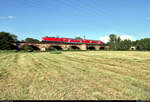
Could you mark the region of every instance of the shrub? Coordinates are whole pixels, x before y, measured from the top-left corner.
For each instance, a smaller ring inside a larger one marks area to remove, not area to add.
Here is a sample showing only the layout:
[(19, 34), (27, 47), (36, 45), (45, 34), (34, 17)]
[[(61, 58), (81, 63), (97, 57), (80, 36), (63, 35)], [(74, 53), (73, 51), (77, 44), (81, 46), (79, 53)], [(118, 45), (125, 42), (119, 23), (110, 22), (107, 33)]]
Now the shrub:
[(54, 47), (49, 47), (48, 46), (47, 51), (53, 51), (58, 50)]
[(31, 46), (25, 45), (27, 46), (24, 46), (20, 49), (22, 50), (29, 51), (27, 52), (31, 52), (35, 49)]

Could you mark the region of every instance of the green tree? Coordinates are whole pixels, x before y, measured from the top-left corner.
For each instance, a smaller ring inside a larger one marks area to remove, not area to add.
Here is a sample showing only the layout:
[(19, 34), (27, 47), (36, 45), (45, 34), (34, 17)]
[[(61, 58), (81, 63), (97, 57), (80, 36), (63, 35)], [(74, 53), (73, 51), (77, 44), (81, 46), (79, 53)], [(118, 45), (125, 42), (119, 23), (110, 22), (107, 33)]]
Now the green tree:
[(79, 37), (75, 37), (75, 39), (78, 39), (79, 40), (83, 38)]
[(15, 43), (16, 42), (19, 40), (17, 40), (17, 36), (13, 34), (11, 34), (11, 36)]
[(36, 43), (41, 42), (39, 40), (32, 38), (26, 38), (25, 41), (26, 42)]
[(109, 37), (110, 39), (108, 43), (110, 47), (110, 50), (129, 50), (129, 49), (132, 45), (132, 41), (128, 39), (124, 40), (121, 40), (120, 36), (118, 36), (114, 34), (110, 34)]
[(120, 37), (116, 37), (116, 44), (115, 42), (116, 46), (117, 51), (120, 46), (121, 46), (120, 43), (122, 41)]
[(137, 41), (137, 45), (135, 46), (137, 46), (137, 50), (150, 51), (150, 38), (145, 38)]
[(124, 39), (126, 40), (121, 40), (117, 49), (118, 50), (129, 50), (132, 44), (132, 41), (128, 39)]
[(16, 48), (12, 43), (16, 42), (14, 41), (18, 39), (17, 38), (16, 36), (11, 34), (7, 32), (0, 32), (0, 49), (3, 50), (7, 50), (16, 49)]
[(21, 40), (20, 42), (25, 42), (25, 40)]
[(137, 46), (138, 42), (140, 41), (138, 40), (134, 41), (132, 41), (132, 46)]
[(117, 44), (117, 35), (113, 34), (110, 34), (109, 37), (110, 39), (108, 43), (110, 47), (111, 50), (116, 50)]

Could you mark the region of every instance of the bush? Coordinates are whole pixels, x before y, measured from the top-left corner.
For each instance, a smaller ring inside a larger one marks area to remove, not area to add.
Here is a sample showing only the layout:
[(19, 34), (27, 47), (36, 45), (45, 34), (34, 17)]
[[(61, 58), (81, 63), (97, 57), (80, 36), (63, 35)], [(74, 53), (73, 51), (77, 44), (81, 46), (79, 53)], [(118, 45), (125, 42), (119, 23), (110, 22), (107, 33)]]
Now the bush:
[(49, 47), (48, 46), (47, 51), (53, 51), (58, 50), (54, 47)]
[(81, 51), (81, 49), (77, 48), (68, 48), (68, 51)]
[(68, 48), (68, 51), (73, 51), (73, 49), (72, 48)]
[(28, 46), (24, 46), (20, 49), (23, 50), (30, 52), (34, 51), (34, 48), (31, 46), (30, 46), (26, 45)]

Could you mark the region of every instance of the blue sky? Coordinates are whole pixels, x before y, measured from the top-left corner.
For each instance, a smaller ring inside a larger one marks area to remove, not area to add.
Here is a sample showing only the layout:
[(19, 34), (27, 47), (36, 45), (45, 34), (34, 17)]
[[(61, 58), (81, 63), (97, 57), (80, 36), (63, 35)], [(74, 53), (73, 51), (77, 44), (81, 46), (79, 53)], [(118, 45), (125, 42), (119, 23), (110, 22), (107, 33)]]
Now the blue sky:
[(112, 33), (122, 36), (122, 38), (130, 38), (133, 40), (149, 37), (150, 39), (150, 0), (0, 0), (0, 31), (4, 31), (12, 33), (17, 35), (19, 40), (25, 39), (27, 37), (31, 37), (36, 38), (40, 40), (44, 36), (52, 36), (69, 37), (73, 38), (74, 37), (79, 36), (83, 37), (85, 35), (87, 39), (100, 40), (106, 40), (108, 35)]

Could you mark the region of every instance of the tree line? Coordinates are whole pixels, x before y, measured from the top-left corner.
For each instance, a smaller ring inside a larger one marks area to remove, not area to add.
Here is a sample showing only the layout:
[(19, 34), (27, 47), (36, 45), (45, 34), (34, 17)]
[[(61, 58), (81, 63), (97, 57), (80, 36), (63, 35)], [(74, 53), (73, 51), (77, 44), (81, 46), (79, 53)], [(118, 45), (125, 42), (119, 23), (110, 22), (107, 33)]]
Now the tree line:
[(136, 48), (136, 50), (143, 51), (150, 51), (150, 38), (146, 38), (134, 41), (132, 41), (129, 39), (122, 40), (119, 35), (118, 37), (116, 34), (110, 34), (109, 37), (110, 38), (108, 43), (107, 44), (109, 45), (110, 49), (111, 50), (126, 51), (130, 49), (132, 45), (133, 46)]
[[(109, 37), (110, 39), (108, 43), (106, 44), (110, 46), (109, 50), (124, 51), (125, 51), (129, 50), (131, 46), (137, 47), (136, 48), (136, 50), (145, 51), (150, 51), (150, 38), (146, 38), (134, 41), (132, 41), (129, 39), (122, 40), (120, 37), (115, 34), (110, 34)], [(18, 48), (12, 44), (14, 43), (21, 42), (41, 42), (37, 39), (31, 38), (27, 38), (24, 40), (20, 41), (18, 40), (16, 35), (15, 34), (11, 34), (7, 32), (0, 32), (0, 50), (15, 50)], [(74, 39), (82, 39), (81, 37), (77, 37)], [(34, 49), (32, 48), (31, 48), (29, 49)]]
[(18, 40), (16, 35), (15, 34), (11, 34), (7, 32), (0, 32), (0, 50), (18, 50), (18, 48), (17, 47), (13, 45), (13, 43), (26, 42), (41, 42), (39, 40), (32, 38), (27, 38), (24, 40), (20, 41)]

